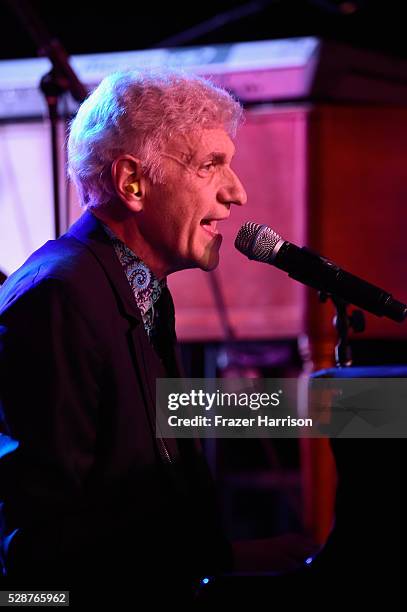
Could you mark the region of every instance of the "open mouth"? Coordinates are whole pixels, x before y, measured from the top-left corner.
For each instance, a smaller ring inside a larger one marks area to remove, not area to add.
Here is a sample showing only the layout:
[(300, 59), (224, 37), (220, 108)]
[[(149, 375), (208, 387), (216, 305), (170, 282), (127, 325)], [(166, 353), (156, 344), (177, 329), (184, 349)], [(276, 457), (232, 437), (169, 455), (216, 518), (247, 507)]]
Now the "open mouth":
[(203, 219), (200, 224), (203, 229), (212, 236), (216, 236), (218, 235), (217, 224), (217, 220), (213, 219)]

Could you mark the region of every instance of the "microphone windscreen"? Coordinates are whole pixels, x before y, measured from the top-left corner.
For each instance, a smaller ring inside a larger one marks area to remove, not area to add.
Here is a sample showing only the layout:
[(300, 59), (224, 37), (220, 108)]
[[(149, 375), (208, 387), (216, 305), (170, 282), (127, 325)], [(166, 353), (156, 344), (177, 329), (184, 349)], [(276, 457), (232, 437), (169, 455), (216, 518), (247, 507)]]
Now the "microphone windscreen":
[(275, 246), (283, 239), (267, 225), (260, 225), (253, 222), (246, 222), (240, 229), (235, 240), (235, 248), (251, 259), (259, 261), (267, 261), (271, 257)]

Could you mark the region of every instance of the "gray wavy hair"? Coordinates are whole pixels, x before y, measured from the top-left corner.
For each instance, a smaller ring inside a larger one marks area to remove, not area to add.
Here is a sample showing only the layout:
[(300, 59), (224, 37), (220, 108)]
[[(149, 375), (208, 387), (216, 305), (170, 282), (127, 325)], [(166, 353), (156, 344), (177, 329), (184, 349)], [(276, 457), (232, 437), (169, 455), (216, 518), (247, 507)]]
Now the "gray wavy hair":
[(222, 127), (233, 138), (243, 115), (242, 106), (227, 92), (203, 78), (176, 71), (130, 72), (116, 73), (104, 78), (100, 84), (83, 103), (71, 124), (68, 142), (68, 174), (77, 187), (82, 207), (94, 208), (110, 201), (114, 193), (111, 175), (111, 164), (118, 155), (128, 153), (141, 158), (143, 171), (154, 183), (164, 180), (159, 157), (166, 143), (176, 135), (195, 130)]

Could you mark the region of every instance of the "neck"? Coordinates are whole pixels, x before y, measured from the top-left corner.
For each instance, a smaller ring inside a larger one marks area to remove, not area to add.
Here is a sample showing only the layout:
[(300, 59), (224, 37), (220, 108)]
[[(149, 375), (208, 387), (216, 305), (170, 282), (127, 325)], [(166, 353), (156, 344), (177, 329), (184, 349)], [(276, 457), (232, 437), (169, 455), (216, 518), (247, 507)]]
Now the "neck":
[(160, 259), (149, 244), (144, 239), (134, 218), (130, 214), (123, 217), (114, 216), (101, 208), (91, 210), (93, 215), (103, 222), (107, 226), (111, 229), (113, 233), (137, 255), (148, 267), (158, 280), (164, 279), (169, 273), (168, 267)]

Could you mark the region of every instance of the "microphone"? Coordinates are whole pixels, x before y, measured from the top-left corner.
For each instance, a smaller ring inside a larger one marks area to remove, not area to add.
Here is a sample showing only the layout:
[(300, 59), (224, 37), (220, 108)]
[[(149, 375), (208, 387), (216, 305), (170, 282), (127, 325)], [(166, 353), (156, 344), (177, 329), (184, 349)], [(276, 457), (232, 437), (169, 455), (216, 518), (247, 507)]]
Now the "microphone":
[(342, 269), (333, 262), (305, 247), (301, 248), (285, 240), (268, 226), (247, 222), (240, 229), (235, 240), (235, 247), (249, 258), (273, 265), (286, 272), (292, 278), (306, 285), (321, 291), (340, 297), (346, 301), (378, 316), (385, 316), (397, 322), (401, 322), (407, 317), (407, 305), (395, 300), (392, 295), (380, 288)]

